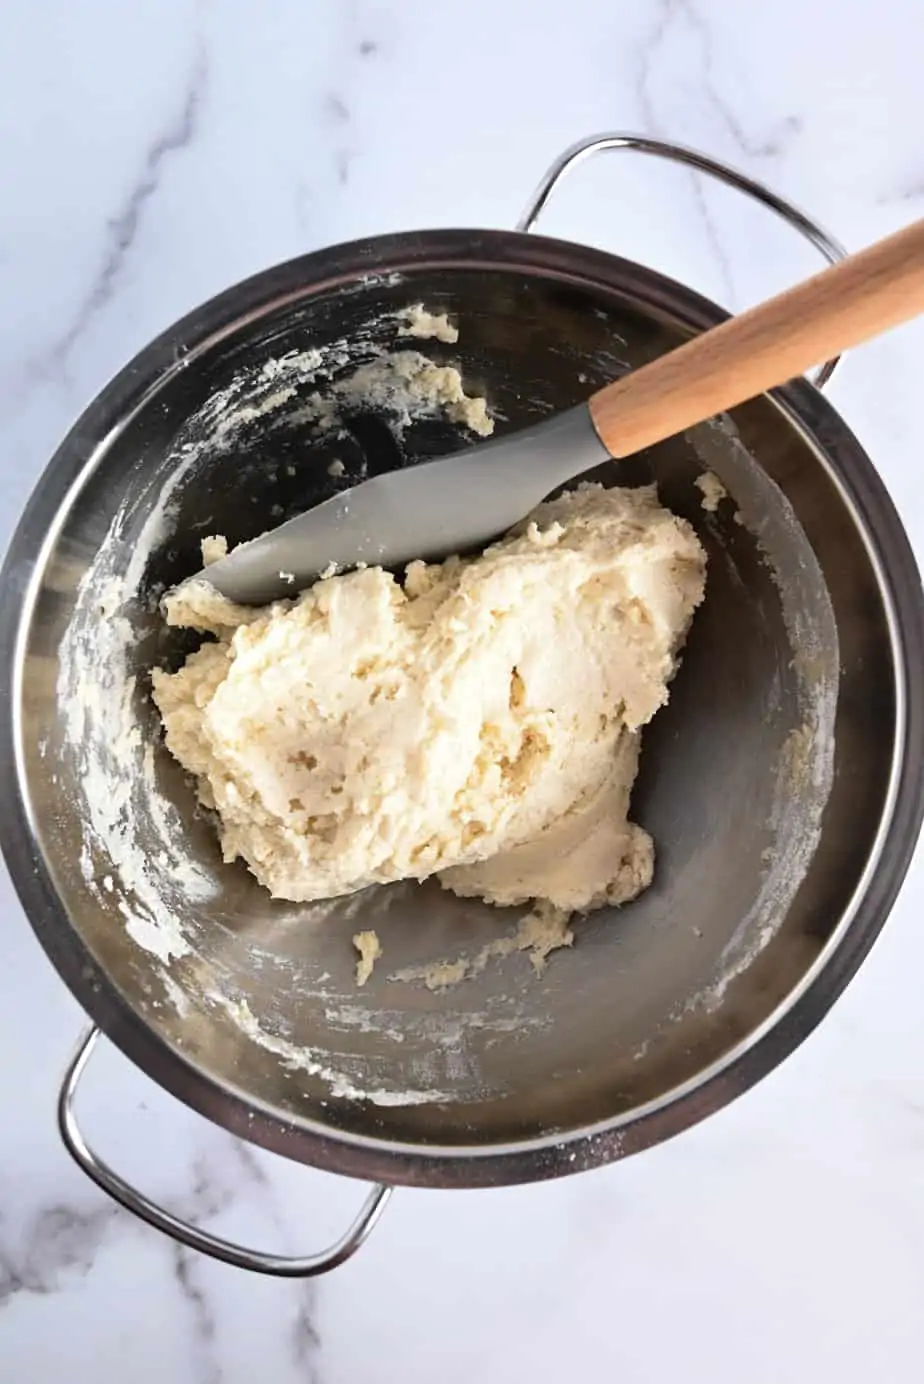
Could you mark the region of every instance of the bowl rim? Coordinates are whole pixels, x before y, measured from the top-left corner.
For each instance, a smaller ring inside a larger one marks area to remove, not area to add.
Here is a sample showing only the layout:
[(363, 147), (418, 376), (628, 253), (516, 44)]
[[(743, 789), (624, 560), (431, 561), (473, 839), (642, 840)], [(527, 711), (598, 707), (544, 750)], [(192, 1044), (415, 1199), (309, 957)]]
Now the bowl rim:
[(750, 1034), (695, 1077), (647, 1104), (591, 1126), (525, 1140), (482, 1146), (423, 1146), (334, 1131), (316, 1121), (291, 1119), (207, 1075), (169, 1045), (128, 1005), (68, 922), (33, 829), (19, 762), (18, 694), (22, 647), (43, 566), (42, 558), (72, 491), (83, 483), (114, 438), (170, 379), (224, 338), (290, 303), (336, 288), (428, 268), (526, 270), (581, 287), (622, 293), (632, 305), (696, 332), (728, 318), (725, 310), (673, 279), (613, 254), (563, 240), (510, 231), (462, 230), (404, 231), (329, 247), (264, 270), (196, 307), (141, 350), (94, 399), (66, 435), (40, 476), (9, 544), (0, 579), (0, 763), (17, 767), (14, 785), (0, 802), (0, 847), (27, 919), (59, 975), (96, 1025), (149, 1077), (187, 1105), (241, 1138), (303, 1163), (371, 1181), (443, 1188), (503, 1185), (544, 1179), (600, 1165), (670, 1138), (746, 1091), (793, 1051), (818, 1024), (859, 967), (879, 933), (907, 874), (924, 814), (924, 787), (913, 767), (924, 760), (924, 595), (911, 546), (888, 492), (865, 451), (832, 406), (805, 380), (795, 380), (768, 396), (814, 452), (848, 507), (865, 544), (883, 603), (891, 647), (896, 709), (889, 789), (873, 848), (853, 897), (827, 942), (794, 989)]

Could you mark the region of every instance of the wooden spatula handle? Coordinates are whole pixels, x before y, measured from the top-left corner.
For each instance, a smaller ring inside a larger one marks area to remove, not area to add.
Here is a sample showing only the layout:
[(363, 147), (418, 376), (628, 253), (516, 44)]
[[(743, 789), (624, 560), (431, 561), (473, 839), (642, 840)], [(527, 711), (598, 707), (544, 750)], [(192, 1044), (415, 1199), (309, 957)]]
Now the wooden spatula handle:
[(924, 312), (924, 223), (923, 219), (771, 299), (735, 317), (597, 392), (588, 403), (599, 438), (614, 457), (624, 457), (783, 383), (816, 364)]

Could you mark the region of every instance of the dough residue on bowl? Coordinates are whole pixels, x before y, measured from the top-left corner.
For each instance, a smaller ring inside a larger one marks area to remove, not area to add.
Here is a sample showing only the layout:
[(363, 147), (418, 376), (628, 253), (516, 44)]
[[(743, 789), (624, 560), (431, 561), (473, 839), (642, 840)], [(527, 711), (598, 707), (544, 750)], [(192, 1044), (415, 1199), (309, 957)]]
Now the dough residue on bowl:
[(706, 471), (698, 476), (694, 482), (702, 494), (701, 508), (705, 511), (712, 513), (716, 512), (721, 501), (726, 498), (728, 493), (725, 487), (716, 475), (710, 471)]
[(382, 955), (382, 950), (380, 940), (375, 930), (365, 930), (355, 934), (352, 939), (354, 947), (358, 954), (355, 977), (357, 986), (361, 987), (365, 985), (372, 973), (375, 963)]
[(201, 580), (176, 591), (165, 605), (168, 621), (216, 634), (175, 673), (154, 670), (153, 685), (171, 753), (196, 777), (201, 801), (217, 810), (225, 859), (241, 857), (275, 897), (298, 901), (332, 898), (378, 883), (435, 876), (452, 891), (505, 906), (540, 900), (567, 914), (631, 899), (649, 884), (654, 863), (651, 838), (627, 818), (643, 726), (666, 701), (679, 647), (704, 590), (705, 555), (691, 527), (660, 506), (653, 488), (631, 490), (584, 486), (540, 507), (512, 533), (475, 559), (410, 564), (404, 584), (376, 566), (321, 580), (296, 599), (257, 611), (229, 605)]
[(401, 315), (403, 320), (398, 330), (399, 336), (427, 339), (435, 339), (451, 344), (457, 343), (459, 336), (459, 329), (450, 323), (445, 312), (436, 314), (427, 310), (422, 303), (417, 303), (406, 309)]

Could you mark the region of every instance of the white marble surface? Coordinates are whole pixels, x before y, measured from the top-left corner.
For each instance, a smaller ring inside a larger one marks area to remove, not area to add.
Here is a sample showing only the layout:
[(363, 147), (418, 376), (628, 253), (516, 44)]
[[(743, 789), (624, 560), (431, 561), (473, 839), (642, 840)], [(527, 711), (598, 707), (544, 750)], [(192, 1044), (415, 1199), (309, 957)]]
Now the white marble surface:
[[(174, 317), (241, 277), (297, 252), (384, 229), (457, 224), (510, 225), (548, 160), (578, 135), (612, 127), (664, 133), (731, 160), (810, 208), (853, 248), (924, 212), (924, 155), (919, 116), (924, 13), (918, 0), (779, 0), (771, 6), (715, 0), (554, 0), (544, 20), (527, 0), (267, 0), (260, 2), (7, 0), (0, 24), (0, 545), (58, 438), (114, 370)], [(399, 1193), (364, 1252), (333, 1276), (308, 1287), (253, 1278), (181, 1251), (116, 1210), (71, 1167), (54, 1134), (53, 1094), (82, 1017), (35, 943), (4, 874), (0, 879), (4, 940), (0, 988), (0, 1378), (14, 1384), (55, 1380), (247, 1384), (260, 1373), (277, 1384), (550, 1379), (607, 1374), (631, 1384), (668, 1380), (771, 1384), (822, 1379), (910, 1384), (921, 1377), (924, 1192), (923, 874), (917, 866), (870, 961), (818, 1033), (756, 1091), (672, 1144), (598, 1173), (531, 1188), (483, 1193)], [(313, 1249), (359, 1197), (359, 1189), (246, 1149), (170, 1101), (110, 1051), (87, 1083), (86, 1120), (105, 1149), (159, 1197), (221, 1230), (291, 1251)], [(627, 158), (589, 166), (554, 206), (545, 228), (650, 262), (737, 307), (812, 266), (811, 254), (729, 193), (696, 187), (686, 175)], [(920, 401), (924, 329), (917, 325), (856, 353), (844, 366), (831, 394), (882, 470), (921, 553), (924, 535)]]

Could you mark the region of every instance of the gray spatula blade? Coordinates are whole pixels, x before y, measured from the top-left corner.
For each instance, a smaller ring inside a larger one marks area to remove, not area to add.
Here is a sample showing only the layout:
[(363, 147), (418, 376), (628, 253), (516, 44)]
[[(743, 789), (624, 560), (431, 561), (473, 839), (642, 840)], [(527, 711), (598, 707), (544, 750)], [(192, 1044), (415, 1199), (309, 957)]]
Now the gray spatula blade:
[(362, 564), (398, 568), (415, 559), (439, 560), (452, 554), (481, 548), (525, 517), (552, 489), (611, 459), (595, 431), (586, 405), (580, 405), (531, 428), (460, 451), (450, 457), (378, 476), (336, 496), (238, 548), (198, 574), (222, 594), (241, 605), (260, 605), (299, 593), (333, 564), (339, 572)]

